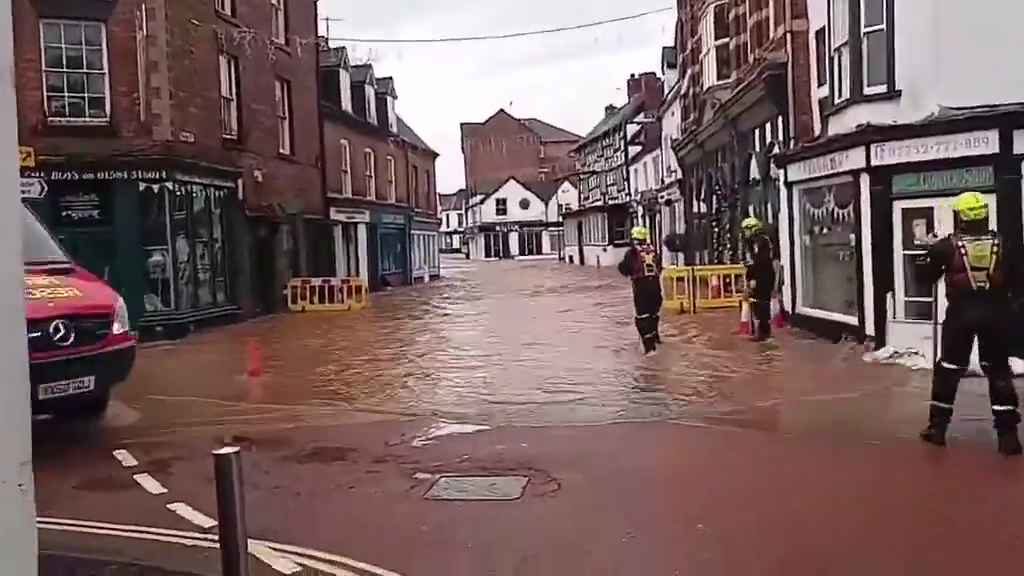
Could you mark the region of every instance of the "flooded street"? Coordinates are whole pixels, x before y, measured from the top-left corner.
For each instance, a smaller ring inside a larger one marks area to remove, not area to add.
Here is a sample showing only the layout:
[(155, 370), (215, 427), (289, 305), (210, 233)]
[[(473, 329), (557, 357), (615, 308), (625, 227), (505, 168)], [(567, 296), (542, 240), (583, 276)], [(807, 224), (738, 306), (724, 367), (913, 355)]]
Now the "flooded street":
[[(549, 261), (483, 263), (447, 258), (444, 279), (429, 285), (374, 295), (371, 307), (362, 312), (285, 314), (196, 334), (183, 341), (152, 345), (143, 350), (131, 379), (118, 390), (119, 406), (106, 424), (130, 436), (222, 427), (293, 425), (392, 417), (426, 417), (498, 425), (598, 424), (607, 422), (692, 419), (773, 428), (808, 425), (807, 414), (789, 415), (789, 409), (809, 412), (791, 403), (814, 398), (822, 405), (832, 394), (848, 400), (869, 394), (890, 413), (895, 396), (925, 400), (927, 378), (912, 378), (906, 369), (864, 365), (856, 344), (833, 344), (797, 334), (784, 334), (777, 345), (759, 346), (734, 335), (736, 314), (728, 312), (691, 317), (670, 315), (662, 320), (665, 345), (657, 357), (643, 358), (635, 331), (629, 283), (609, 269), (586, 269)], [(829, 418), (832, 426), (851, 410), (860, 418), (856, 401)], [(246, 370), (255, 360), (265, 371), (258, 379), (245, 376)], [(886, 424), (876, 416), (868, 426)]]
[[(991, 522), (1024, 514), (1024, 468), (995, 454), (984, 382), (968, 378), (962, 386), (948, 449), (923, 446), (915, 436), (925, 417), (930, 372), (864, 363), (861, 345), (821, 341), (795, 330), (782, 330), (772, 345), (757, 345), (733, 333), (738, 324), (735, 312), (664, 318), (661, 353), (643, 358), (634, 326), (629, 283), (609, 269), (596, 270), (551, 262), (473, 262), (449, 258), (442, 281), (374, 295), (370, 308), (357, 313), (280, 315), (201, 332), (180, 341), (147, 345), (102, 423), (40, 421), (34, 431), (34, 467), (39, 515), (48, 519), (41, 543), (87, 556), (122, 553), (151, 562), (184, 557), (143, 550), (117, 537), (155, 538), (169, 530), (212, 533), (217, 508), (210, 451), (230, 444), (243, 450), (250, 536), (354, 558), (407, 575), (930, 573), (959, 575), (983, 557), (990, 566), (1011, 566), (1024, 532), (1019, 522)], [(957, 552), (937, 554), (934, 542), (957, 542)]]

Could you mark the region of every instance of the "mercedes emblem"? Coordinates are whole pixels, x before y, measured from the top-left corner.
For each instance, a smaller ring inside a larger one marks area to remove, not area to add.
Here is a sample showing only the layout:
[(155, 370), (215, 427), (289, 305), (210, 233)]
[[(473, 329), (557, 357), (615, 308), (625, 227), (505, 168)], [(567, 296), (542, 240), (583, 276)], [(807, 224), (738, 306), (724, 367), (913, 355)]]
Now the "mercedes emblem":
[(53, 342), (59, 346), (63, 347), (67, 347), (73, 344), (76, 336), (74, 328), (71, 322), (63, 319), (59, 319), (52, 322), (49, 327), (49, 334)]

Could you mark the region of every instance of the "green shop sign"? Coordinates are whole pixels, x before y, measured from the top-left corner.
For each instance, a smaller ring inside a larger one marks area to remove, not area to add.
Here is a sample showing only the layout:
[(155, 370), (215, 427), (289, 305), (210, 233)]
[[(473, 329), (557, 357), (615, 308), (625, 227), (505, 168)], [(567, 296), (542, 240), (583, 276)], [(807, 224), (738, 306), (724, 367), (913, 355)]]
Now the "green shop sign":
[(894, 175), (891, 195), (896, 196), (919, 195), (936, 192), (991, 188), (995, 186), (994, 168), (989, 166), (948, 170)]

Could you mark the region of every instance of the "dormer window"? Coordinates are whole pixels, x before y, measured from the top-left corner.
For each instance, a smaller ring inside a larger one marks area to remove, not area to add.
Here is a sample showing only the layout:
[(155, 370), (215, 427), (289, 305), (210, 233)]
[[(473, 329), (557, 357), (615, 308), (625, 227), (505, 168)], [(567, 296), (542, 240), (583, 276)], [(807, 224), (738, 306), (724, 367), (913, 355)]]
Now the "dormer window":
[(349, 70), (343, 66), (339, 68), (339, 84), (340, 100), (342, 109), (347, 112), (352, 112), (351, 74)]
[(377, 122), (375, 88), (369, 83), (364, 86), (365, 102), (366, 120), (371, 123), (376, 124)]
[(387, 114), (388, 128), (391, 133), (398, 133), (398, 125), (396, 111), (396, 102), (395, 98), (388, 96), (386, 100), (387, 104)]

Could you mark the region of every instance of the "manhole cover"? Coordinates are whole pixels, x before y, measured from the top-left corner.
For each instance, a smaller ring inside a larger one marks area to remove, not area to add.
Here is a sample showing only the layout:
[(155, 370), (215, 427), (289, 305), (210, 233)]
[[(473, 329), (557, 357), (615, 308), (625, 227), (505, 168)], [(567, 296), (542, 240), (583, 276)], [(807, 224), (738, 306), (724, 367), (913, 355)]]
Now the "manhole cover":
[(500, 501), (515, 500), (521, 497), (530, 478), (524, 476), (446, 476), (440, 478), (425, 495), (425, 499), (440, 500), (485, 500)]

